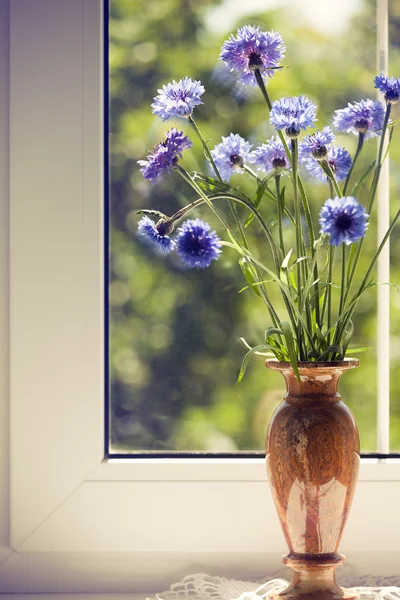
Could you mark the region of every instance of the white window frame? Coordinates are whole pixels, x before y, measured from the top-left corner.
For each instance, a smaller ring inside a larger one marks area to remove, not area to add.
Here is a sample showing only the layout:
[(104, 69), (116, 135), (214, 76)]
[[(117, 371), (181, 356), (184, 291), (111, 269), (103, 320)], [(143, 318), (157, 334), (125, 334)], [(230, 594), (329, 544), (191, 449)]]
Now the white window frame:
[[(102, 0), (0, 0), (0, 230), (0, 334), (0, 487), (0, 593), (156, 592), (187, 573), (202, 570), (240, 578), (260, 576), (280, 570), (280, 555), (287, 551), (266, 481), (263, 459), (176, 459), (104, 460), (103, 259), (103, 199)], [(400, 461), (363, 460), (360, 481), (341, 548), (360, 571), (398, 574), (400, 526), (398, 500), (400, 489)]]

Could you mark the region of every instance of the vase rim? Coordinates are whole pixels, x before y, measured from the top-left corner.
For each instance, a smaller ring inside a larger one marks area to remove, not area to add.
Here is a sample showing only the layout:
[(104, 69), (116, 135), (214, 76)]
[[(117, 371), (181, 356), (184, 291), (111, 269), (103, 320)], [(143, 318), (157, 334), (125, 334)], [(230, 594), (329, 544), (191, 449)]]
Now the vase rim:
[[(346, 358), (342, 361), (326, 361), (322, 362), (310, 361), (299, 361), (297, 363), (299, 370), (305, 369), (310, 370), (317, 370), (321, 369), (328, 370), (345, 370), (355, 368), (359, 366), (359, 359), (353, 358)], [(276, 358), (266, 359), (265, 363), (268, 368), (279, 370), (293, 370), (290, 362), (280, 361)]]

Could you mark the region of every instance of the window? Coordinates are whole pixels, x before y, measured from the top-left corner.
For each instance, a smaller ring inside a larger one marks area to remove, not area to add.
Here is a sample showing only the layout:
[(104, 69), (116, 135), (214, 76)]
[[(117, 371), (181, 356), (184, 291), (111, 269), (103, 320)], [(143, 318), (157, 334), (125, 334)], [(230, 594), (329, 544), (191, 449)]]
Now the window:
[[(1, 244), (10, 236), (11, 255), (0, 253), (2, 290), (10, 289), (10, 348), (3, 328), (1, 334), (2, 370), (7, 371), (7, 357), (10, 349), (10, 390), (8, 395), (6, 371), (1, 379), (0, 438), (3, 450), (0, 465), (0, 593), (137, 592), (159, 591), (189, 572), (199, 569), (245, 577), (257, 577), (276, 570), (285, 546), (265, 480), (263, 459), (173, 460), (104, 460), (104, 311), (103, 166), (102, 51), (103, 5), (97, 0), (0, 0), (0, 55), (1, 85), (0, 141), (5, 159), (0, 166)], [(355, 502), (342, 546), (352, 565), (383, 573), (397, 572), (399, 527), (396, 515), (400, 476), (398, 465), (392, 462), (363, 461)], [(7, 294), (1, 296), (1, 318), (7, 323)], [(10, 448), (8, 444), (8, 409), (10, 414)]]
[[(146, 10), (140, 10), (140, 4), (110, 0), (110, 215), (111, 219), (110, 302), (110, 455), (121, 453), (192, 451), (226, 453), (263, 451), (266, 424), (282, 396), (284, 384), (280, 374), (266, 371), (261, 358), (253, 361), (240, 387), (234, 385), (245, 350), (238, 338), (245, 337), (252, 346), (262, 343), (265, 328), (271, 324), (261, 299), (258, 304), (251, 291), (237, 292), (246, 285), (234, 254), (225, 248), (222, 259), (205, 271), (185, 270), (174, 253), (165, 259), (145, 245), (137, 234), (139, 208), (160, 209), (170, 215), (194, 198), (190, 188), (175, 173), (152, 185), (142, 177), (137, 163), (172, 125), (183, 129), (191, 137), (193, 133), (183, 120), (165, 122), (152, 115), (150, 105), (160, 86), (186, 75), (202, 82), (206, 89), (204, 104), (195, 109), (195, 117), (212, 147), (231, 131), (240, 134), (257, 146), (273, 133), (260, 91), (241, 86), (217, 59), (223, 41), (239, 25), (249, 22), (282, 32), (287, 48), (284, 62), (289, 68), (277, 74), (268, 86), (271, 99), (303, 93), (318, 103), (318, 127), (331, 123), (333, 111), (352, 101), (375, 96), (373, 81), (376, 71), (376, 3), (354, 0), (337, 4), (326, 0), (315, 3), (295, 3), (294, 7), (284, 0), (270, 4), (267, 10), (261, 3), (205, 2), (198, 4), (179, 2), (146, 2)], [(372, 349), (361, 356), (361, 368), (341, 379), (341, 393), (356, 417), (360, 431), (363, 452), (389, 452), (387, 369), (385, 368), (387, 335), (380, 326), (380, 343), (377, 347), (377, 295), (374, 289), (362, 299), (355, 322), (353, 347), (368, 346)], [(391, 451), (400, 450), (398, 390), (399, 306), (397, 290), (379, 286), (382, 325), (391, 300)], [(327, 186), (309, 178), (305, 180), (315, 220), (328, 191)], [(206, 166), (201, 147), (193, 137), (195, 148), (184, 159), (185, 168), (204, 172)], [(361, 270), (365, 270), (376, 246), (376, 217), (374, 213)], [(392, 282), (399, 280), (398, 252), (399, 234), (397, 229), (392, 239)], [(365, 143), (359, 174), (372, 162), (376, 153), (376, 140)], [(391, 159), (392, 211), (399, 192), (395, 175), (398, 158), (394, 144)], [(235, 175), (231, 181), (254, 197), (254, 182), (246, 175)], [(357, 141), (354, 136), (337, 134), (337, 143), (354, 153)], [(391, 73), (399, 65), (393, 14)], [(380, 357), (380, 416), (377, 430), (377, 353)], [(195, 214), (213, 223), (223, 233), (204, 205)], [(277, 305), (281, 306), (278, 289), (268, 288)], [(378, 281), (389, 280), (382, 261)], [(256, 243), (257, 227), (253, 227), (251, 239)], [(381, 230), (386, 229), (381, 205)], [(359, 198), (366, 203), (367, 186)], [(264, 214), (275, 209), (263, 205)]]

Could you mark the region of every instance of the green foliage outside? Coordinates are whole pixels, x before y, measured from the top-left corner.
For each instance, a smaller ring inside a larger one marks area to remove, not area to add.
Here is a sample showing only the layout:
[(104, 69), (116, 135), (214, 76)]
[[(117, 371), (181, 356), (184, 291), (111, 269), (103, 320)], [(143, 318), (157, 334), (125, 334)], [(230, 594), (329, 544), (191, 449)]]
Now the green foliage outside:
[[(203, 106), (196, 108), (195, 118), (211, 147), (220, 142), (221, 136), (237, 132), (257, 146), (273, 134), (259, 89), (239, 88), (214, 76), (219, 52), (226, 35), (216, 35), (205, 28), (205, 15), (216, 3), (209, 0), (110, 0), (110, 120), (111, 204), (110, 293), (111, 442), (113, 450), (166, 450), (226, 452), (263, 449), (266, 425), (284, 390), (282, 375), (266, 370), (262, 358), (254, 358), (240, 387), (235, 383), (245, 349), (238, 339), (244, 336), (252, 346), (262, 342), (270, 318), (262, 301), (250, 290), (237, 293), (246, 285), (234, 252), (224, 248), (222, 259), (203, 271), (185, 269), (174, 254), (164, 257), (157, 254), (137, 237), (138, 208), (157, 208), (169, 215), (195, 198), (193, 191), (174, 173), (153, 185), (142, 177), (137, 164), (172, 125), (184, 130), (194, 142), (194, 150), (186, 151), (182, 165), (189, 170), (205, 170), (202, 149), (184, 120), (164, 123), (152, 115), (150, 105), (159, 86), (185, 76), (201, 80), (206, 89)], [(376, 73), (375, 39), (376, 34), (374, 2), (366, 2), (360, 14), (353, 17), (346, 32), (332, 37), (314, 30), (285, 8), (245, 17), (236, 24), (256, 24), (281, 32), (287, 47), (285, 63), (290, 67), (276, 74), (268, 89), (272, 99), (304, 93), (319, 105), (318, 126), (330, 124), (333, 111), (361, 98), (374, 98), (373, 79)], [(344, 375), (340, 391), (358, 421), (363, 451), (376, 450), (376, 293), (373, 288), (361, 301), (354, 321), (356, 333), (351, 346), (372, 346), (372, 350), (360, 356), (361, 368)], [(391, 287), (392, 317), (391, 450), (400, 451), (400, 378), (395, 376), (400, 364), (400, 292)], [(398, 211), (400, 198), (400, 146), (396, 129), (391, 150), (391, 215)], [(390, 74), (400, 76), (400, 7), (392, 7)], [(317, 181), (307, 187), (315, 222), (320, 208), (329, 195), (327, 184)], [(391, 240), (392, 282), (400, 286), (400, 231), (398, 227)], [(365, 273), (376, 246), (376, 221), (373, 217), (358, 275)], [(376, 155), (376, 140), (367, 140), (356, 171), (360, 174)], [(231, 183), (254, 195), (255, 185), (245, 174), (233, 176)], [(260, 256), (268, 265), (268, 248), (253, 221), (251, 236), (258, 242)], [(336, 142), (354, 153), (357, 137), (338, 134)], [(210, 222), (223, 235), (206, 206), (194, 213)], [(265, 200), (261, 210), (272, 216), (276, 207)], [(273, 303), (282, 306), (278, 290), (271, 288)], [(357, 199), (366, 204), (367, 186)], [(398, 104), (392, 114), (393, 120), (400, 117)]]

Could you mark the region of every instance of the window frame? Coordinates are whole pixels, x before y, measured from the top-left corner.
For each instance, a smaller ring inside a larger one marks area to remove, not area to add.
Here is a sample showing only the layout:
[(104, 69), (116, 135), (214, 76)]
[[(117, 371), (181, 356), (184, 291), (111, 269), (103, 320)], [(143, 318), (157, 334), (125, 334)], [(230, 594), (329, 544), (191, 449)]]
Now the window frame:
[[(0, 400), (3, 418), (0, 422), (1, 455), (0, 464), (0, 593), (157, 592), (188, 573), (201, 570), (241, 578), (261, 577), (281, 569), (280, 554), (287, 551), (266, 481), (264, 459), (104, 459), (104, 281), (103, 44), (103, 1), (95, 0), (0, 0), (0, 22), (5, 34), (0, 37), (0, 77), (7, 84), (0, 89), (0, 144), (7, 159), (0, 167), (0, 245), (0, 280), (7, 293), (0, 296), (1, 354)], [(361, 464), (360, 481), (341, 548), (360, 572), (392, 574), (399, 562), (398, 542), (400, 531), (396, 499), (400, 490), (400, 460), (363, 459)]]

